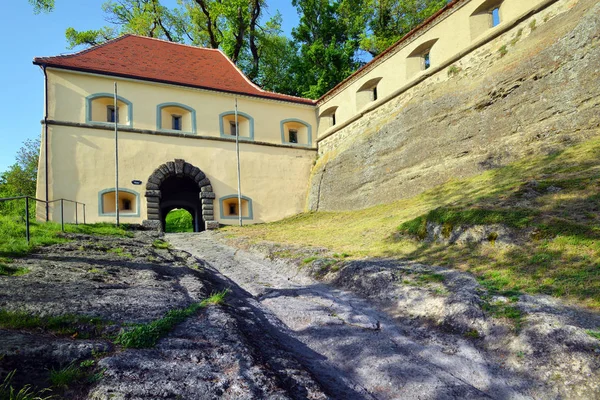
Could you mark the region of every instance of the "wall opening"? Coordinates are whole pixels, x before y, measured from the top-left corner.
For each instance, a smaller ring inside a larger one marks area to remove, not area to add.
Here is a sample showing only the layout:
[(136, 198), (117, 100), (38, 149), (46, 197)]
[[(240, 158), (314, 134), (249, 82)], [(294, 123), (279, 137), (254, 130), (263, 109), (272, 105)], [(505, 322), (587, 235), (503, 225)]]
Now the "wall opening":
[(196, 134), (196, 113), (194, 109), (185, 105), (178, 103), (162, 103), (157, 106), (157, 130), (162, 131), (166, 131)]
[[(230, 195), (219, 198), (219, 202), (220, 210), (220, 215), (221, 219), (239, 219), (240, 212), (239, 205), (239, 200), (237, 195)], [(252, 200), (246, 196), (241, 196), (241, 214), (243, 220), (252, 220), (253, 218)]]
[(254, 119), (248, 114), (241, 112), (237, 112), (237, 126), (236, 123), (236, 119), (235, 112), (234, 111), (223, 113), (219, 116), (220, 120), (220, 136), (226, 138), (235, 139), (237, 131), (240, 139), (250, 140), (254, 140)]
[(191, 212), (185, 209), (176, 208), (172, 210), (166, 215), (165, 220), (165, 232), (169, 233), (182, 232), (194, 232), (194, 218)]
[(356, 94), (357, 111), (361, 110), (364, 107), (370, 103), (376, 101), (378, 97), (378, 86), (382, 78), (378, 77), (369, 80), (362, 85), (358, 90)]
[(503, 0), (486, 0), (470, 15), (469, 21), (471, 34), (471, 39), (474, 40), (490, 29), (501, 24), (502, 20), (502, 6)]
[(283, 144), (300, 145), (308, 146), (312, 145), (312, 127), (307, 123), (303, 121), (296, 119), (287, 119), (282, 121), (281, 122), (281, 136)]
[(114, 124), (116, 118), (118, 124), (124, 126), (132, 126), (132, 103), (124, 98), (119, 96), (117, 98), (117, 108), (114, 107), (114, 95), (107, 93), (99, 93), (88, 96), (86, 99), (86, 123), (101, 124)]
[(435, 60), (432, 57), (432, 50), (434, 46), (438, 39), (436, 38), (421, 44), (413, 50), (410, 54), (407, 59), (406, 65), (407, 71), (407, 79), (412, 78), (420, 72), (424, 71), (430, 68)]
[[(119, 207), (119, 215), (125, 217), (131, 216), (129, 217), (139, 216), (139, 194), (136, 192), (128, 189), (120, 188), (119, 191), (119, 199), (118, 203)], [(99, 193), (99, 216), (116, 216), (116, 192), (114, 188), (110, 189), (105, 189)]]
[(319, 117), (319, 125), (318, 130), (319, 134), (321, 134), (330, 128), (336, 125), (337, 122), (336, 115), (338, 107), (336, 106), (332, 106), (322, 112)]

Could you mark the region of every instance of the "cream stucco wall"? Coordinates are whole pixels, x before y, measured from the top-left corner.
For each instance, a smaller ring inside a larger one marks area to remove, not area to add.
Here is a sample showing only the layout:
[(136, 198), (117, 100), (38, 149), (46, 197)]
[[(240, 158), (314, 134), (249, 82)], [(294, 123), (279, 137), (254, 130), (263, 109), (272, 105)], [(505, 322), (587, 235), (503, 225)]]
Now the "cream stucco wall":
[[(434, 42), (430, 52), (431, 68), (441, 64), (445, 61), (451, 59), (476, 42), (491, 36), (523, 15), (548, 0), (502, 0), (500, 7), (501, 20), (499, 26), (487, 28), (479, 37), (472, 38), (471, 25), (478, 22), (470, 17), (483, 5), (491, 0), (465, 0), (424, 28), (405, 44), (392, 51), (391, 55), (375, 62), (373, 67), (368, 67), (365, 73), (361, 72), (332, 95), (327, 95), (319, 102), (317, 116), (336, 106), (336, 125), (340, 125), (354, 117), (369, 105), (358, 92), (365, 83), (375, 79), (381, 79), (377, 85), (378, 99), (382, 99), (414, 81), (418, 80), (425, 72), (420, 70), (422, 66), (422, 59), (410, 57), (422, 53), (424, 44)], [(330, 118), (325, 117), (318, 124), (318, 137), (325, 136), (336, 129), (331, 123)]]
[[(49, 116), (49, 120), (86, 123), (86, 97), (100, 93), (112, 93), (115, 80), (118, 84), (118, 95), (132, 103), (132, 129), (157, 130), (157, 106), (164, 103), (176, 103), (185, 105), (195, 110), (196, 118), (196, 135), (220, 137), (220, 114), (227, 112), (233, 112), (235, 107), (235, 95), (225, 93), (143, 81), (122, 79), (48, 68), (48, 76)], [(254, 121), (254, 140), (276, 144), (282, 144), (281, 129), (280, 125), (281, 121), (293, 118), (302, 120), (316, 129), (316, 116), (314, 106), (237, 95), (239, 111), (252, 117)], [(317, 147), (313, 140), (309, 147)], [(106, 116), (105, 111), (99, 115)], [(228, 134), (228, 126), (224, 132)]]
[[(148, 178), (159, 165), (175, 159), (183, 159), (201, 169), (210, 180), (216, 197), (214, 202), (215, 220), (225, 224), (237, 223), (235, 219), (220, 219), (219, 198), (237, 193), (237, 178), (234, 142), (126, 132), (120, 132), (119, 140), (120, 162), (120, 188), (138, 192), (140, 199), (140, 216), (122, 215), (122, 223), (141, 223), (146, 217), (145, 184)], [(102, 190), (114, 188), (114, 134), (111, 130), (49, 125), (49, 145), (50, 149), (49, 166), (50, 199), (64, 198), (77, 200), (86, 204), (87, 212), (87, 222), (112, 222), (115, 218), (99, 216), (99, 194)], [(240, 146), (242, 194), (252, 199), (253, 217), (250, 223), (274, 221), (303, 211), (309, 173), (315, 158), (315, 151), (296, 148), (284, 148), (242, 142)], [(38, 188), (38, 196), (44, 197), (44, 162), (42, 158), (40, 165)], [(68, 203), (65, 207), (65, 219), (69, 222), (74, 221), (74, 208)], [(51, 209), (51, 220), (60, 220), (60, 209), (56, 203)], [(132, 184), (131, 180), (141, 180), (145, 185), (138, 186)], [(41, 208), (37, 214), (43, 215)], [(79, 219), (83, 215), (80, 208)]]

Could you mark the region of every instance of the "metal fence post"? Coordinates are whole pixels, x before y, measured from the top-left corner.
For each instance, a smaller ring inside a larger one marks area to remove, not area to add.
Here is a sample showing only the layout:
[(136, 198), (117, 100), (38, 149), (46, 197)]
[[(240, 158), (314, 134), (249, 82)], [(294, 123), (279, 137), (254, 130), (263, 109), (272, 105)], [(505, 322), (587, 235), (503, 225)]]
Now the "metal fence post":
[(26, 207), (25, 209), (26, 213), (26, 236), (27, 242), (29, 245), (30, 241), (30, 226), (29, 207), (29, 197), (25, 197)]
[(75, 205), (75, 213), (76, 221), (76, 225), (78, 225), (78, 204), (80, 204), (76, 202)]
[(86, 204), (83, 204), (83, 222), (85, 226), (86, 223)]
[(63, 233), (64, 231), (64, 199), (60, 199), (61, 209), (61, 227)]

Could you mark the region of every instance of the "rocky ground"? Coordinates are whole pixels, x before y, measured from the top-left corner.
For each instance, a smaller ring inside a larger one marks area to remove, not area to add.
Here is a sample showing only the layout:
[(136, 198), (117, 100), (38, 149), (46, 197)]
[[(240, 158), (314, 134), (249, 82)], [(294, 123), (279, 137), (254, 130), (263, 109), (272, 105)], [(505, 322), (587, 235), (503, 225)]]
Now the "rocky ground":
[[(0, 276), (0, 303), (2, 326), (0, 330), (0, 376), (2, 380), (10, 371), (17, 370), (12, 382), (14, 387), (29, 384), (42, 388), (51, 386), (51, 371), (76, 370), (64, 384), (54, 382), (53, 394), (72, 399), (143, 399), (176, 398), (186, 399), (327, 398), (317, 381), (263, 328), (264, 315), (245, 300), (247, 296), (199, 261), (180, 251), (156, 248), (153, 244), (164, 247), (154, 234), (137, 233), (135, 238), (98, 237), (73, 235), (70, 243), (46, 247), (24, 258), (15, 260), (13, 265), (28, 269), (30, 273), (20, 276)], [(132, 324), (144, 324), (161, 318), (170, 310), (185, 308), (223, 289), (225, 285), (231, 288), (224, 305), (206, 307), (180, 324), (155, 346), (147, 349), (126, 349), (114, 341), (121, 329), (131, 329)], [(24, 327), (16, 323), (32, 316), (39, 316), (48, 323), (33, 322)], [(53, 323), (50, 317), (63, 316)], [(9, 315), (21, 316), (10, 321)]]
[[(138, 232), (134, 238), (94, 237), (74, 234), (69, 243), (46, 247), (12, 264), (30, 271), (22, 276), (0, 276), (0, 378), (16, 369), (13, 386), (30, 383), (41, 388), (53, 385), (53, 393), (68, 399), (214, 399), (219, 398), (242, 399), (440, 399), (599, 398), (600, 342), (585, 332), (600, 326), (600, 316), (546, 297), (521, 296), (517, 299), (490, 297), (470, 275), (451, 270), (386, 259), (353, 260), (319, 249), (286, 247), (269, 243), (250, 245), (242, 239), (227, 239), (223, 233), (171, 234), (164, 238), (173, 245), (169, 248), (154, 234)], [(165, 332), (155, 345), (127, 349), (119, 335), (162, 319), (170, 310), (183, 309), (227, 288), (224, 305), (207, 305)], [(51, 380), (52, 371), (63, 371), (70, 366), (80, 371), (70, 382), (59, 384)], [(520, 310), (519, 319), (507, 311)]]
[[(400, 364), (425, 366), (432, 374), (437, 367), (480, 391), (479, 396), (497, 398), (572, 398), (585, 399), (600, 398), (600, 341), (589, 333), (600, 328), (599, 314), (548, 296), (494, 296), (481, 286), (472, 275), (454, 270), (391, 259), (370, 259), (345, 261), (344, 256), (316, 248), (301, 248), (265, 242), (250, 244), (242, 238), (228, 238), (221, 234), (218, 238), (237, 248), (234, 259), (240, 261), (248, 257), (255, 260), (241, 268), (234, 262), (218, 262), (223, 272), (257, 296), (266, 307), (274, 311), (304, 341), (327, 349), (334, 342), (336, 350), (322, 351), (332, 363), (337, 356), (340, 367), (344, 364), (378, 398), (437, 398), (418, 386), (414, 387), (402, 380), (412, 374), (400, 369), (385, 369), (386, 365), (398, 365), (394, 358), (408, 348), (416, 358)], [(329, 324), (339, 330), (362, 326), (364, 331), (371, 323), (381, 328), (370, 338), (364, 337), (352, 345), (347, 342), (348, 334), (335, 335), (328, 344), (318, 344), (326, 334), (321, 327)], [(199, 238), (193, 240), (196, 255), (210, 260), (212, 256)], [(395, 391), (383, 395), (377, 391), (386, 374)], [(177, 246), (191, 250), (190, 243), (183, 237), (169, 237)], [(303, 297), (302, 311), (291, 313), (289, 303)], [(330, 320), (312, 313), (317, 309), (315, 302), (329, 312)], [(440, 398), (451, 397), (446, 386)], [(348, 366), (347, 351), (355, 355)], [(385, 349), (385, 342), (396, 344)], [(411, 388), (405, 395), (400, 388)]]

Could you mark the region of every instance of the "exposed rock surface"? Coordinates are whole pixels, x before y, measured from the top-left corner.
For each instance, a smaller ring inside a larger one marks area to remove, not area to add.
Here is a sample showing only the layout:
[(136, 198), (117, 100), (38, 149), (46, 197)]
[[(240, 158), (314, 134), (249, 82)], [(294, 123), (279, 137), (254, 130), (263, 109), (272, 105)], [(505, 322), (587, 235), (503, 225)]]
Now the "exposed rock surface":
[[(31, 272), (22, 276), (0, 276), (0, 310), (24, 311), (32, 315), (58, 316), (68, 314), (101, 318), (104, 322), (99, 332), (85, 332), (83, 325), (74, 335), (48, 332), (35, 328), (23, 331), (0, 329), (0, 382), (8, 372), (17, 369), (13, 385), (33, 384), (39, 387), (48, 387), (50, 370), (94, 360), (97, 376), (91, 387), (85, 381), (61, 393), (64, 398), (123, 399), (151, 399), (170, 398), (193, 399), (324, 399), (328, 397), (310, 374), (269, 332), (269, 323), (262, 311), (249, 304), (243, 292), (204, 266), (202, 261), (176, 250), (153, 248), (154, 235), (140, 233), (134, 238), (96, 237), (72, 234), (72, 242), (43, 248), (33, 254), (15, 261), (15, 265), (28, 268)], [(133, 323), (146, 323), (162, 317), (167, 311), (186, 307), (230, 286), (231, 292), (226, 299), (229, 305), (204, 308), (171, 331), (155, 348), (122, 350), (112, 339), (120, 330)], [(80, 339), (86, 333), (91, 339)]]
[[(600, 134), (600, 84), (600, 3), (596, 0), (563, 0), (556, 5), (570, 11), (557, 15), (553, 8), (547, 9), (460, 60), (456, 65), (462, 70), (451, 78), (445, 69), (319, 143), (321, 157), (314, 168), (310, 186), (308, 204), (311, 210), (339, 210), (358, 209), (413, 196), (453, 178), (468, 177), (531, 155), (552, 153), (572, 144)], [(503, 58), (498, 50), (505, 45), (508, 52)]]
[[(490, 385), (476, 386), (492, 398), (507, 398), (515, 397), (589, 399), (600, 398), (600, 341), (586, 332), (600, 328), (600, 315), (548, 296), (522, 295), (515, 299), (490, 295), (470, 274), (450, 269), (391, 259), (372, 259), (344, 261), (321, 249), (310, 249), (265, 242), (249, 245), (242, 239), (228, 239), (228, 243), (247, 250), (236, 254), (239, 259), (246, 258), (248, 249), (258, 259), (241, 269), (231, 262), (224, 271), (243, 286), (259, 295), (263, 302), (291, 326), (297, 326), (299, 337), (320, 336), (319, 325), (325, 322), (313, 321), (306, 311), (296, 318), (285, 318), (286, 310), (294, 309), (281, 298), (303, 298), (308, 301), (317, 296), (312, 292), (322, 291), (319, 303), (329, 308), (344, 321), (353, 321), (354, 314), (372, 316), (368, 321), (380, 318), (382, 332), (366, 346), (376, 348), (374, 341), (384, 341), (388, 330), (398, 329), (403, 337), (400, 346), (410, 346), (416, 353), (428, 356), (427, 361), (450, 368), (462, 368), (459, 376), (466, 382), (477, 381), (471, 373), (479, 362), (488, 382), (506, 383), (519, 394), (493, 393)], [(354, 299), (350, 300), (351, 307), (344, 310), (339, 299), (351, 297), (348, 292), (358, 295), (392, 318), (388, 319), (380, 313), (375, 317), (367, 311), (367, 306)], [(523, 314), (518, 322), (495, 316), (484, 307), (492, 305), (498, 309), (506, 306)], [(324, 282), (339, 289), (330, 299), (324, 295)], [(267, 263), (271, 266), (268, 271), (258, 269), (254, 265)], [(345, 350), (353, 348), (342, 339), (337, 339)], [(353, 359), (354, 368), (360, 368), (360, 361)], [(371, 371), (382, 373), (375, 363)], [(199, 252), (205, 247), (197, 241), (196, 245)], [(311, 264), (301, 261), (317, 257)], [(356, 324), (366, 326), (364, 321), (359, 319)], [(525, 379), (519, 383), (509, 377)], [(438, 351), (448, 357), (440, 358)], [(277, 258), (281, 254), (286, 254), (286, 258)]]

